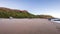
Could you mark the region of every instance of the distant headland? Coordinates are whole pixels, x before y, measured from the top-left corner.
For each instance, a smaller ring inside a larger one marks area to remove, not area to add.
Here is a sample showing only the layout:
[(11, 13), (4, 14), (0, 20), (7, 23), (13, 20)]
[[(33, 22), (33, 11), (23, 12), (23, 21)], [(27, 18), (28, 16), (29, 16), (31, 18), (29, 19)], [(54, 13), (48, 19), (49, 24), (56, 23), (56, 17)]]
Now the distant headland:
[(30, 13), (26, 10), (24, 10), (12, 9), (4, 7), (0, 7), (0, 18), (7, 18), (11, 17), (16, 18), (55, 18), (53, 16), (49, 15), (35, 15)]

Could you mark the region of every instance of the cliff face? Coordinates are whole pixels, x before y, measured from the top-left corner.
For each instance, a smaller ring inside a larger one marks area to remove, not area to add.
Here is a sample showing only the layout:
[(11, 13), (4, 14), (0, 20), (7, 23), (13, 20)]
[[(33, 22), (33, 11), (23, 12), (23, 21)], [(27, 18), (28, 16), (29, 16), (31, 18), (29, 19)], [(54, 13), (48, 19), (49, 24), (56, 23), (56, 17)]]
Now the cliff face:
[(1, 7), (0, 8), (0, 18), (9, 18), (10, 16), (16, 18), (27, 18), (32, 16), (32, 14), (31, 14), (26, 10), (22, 10), (12, 9)]
[(2, 7), (0, 7), (0, 10), (3, 11), (12, 11), (23, 12), (29, 12), (27, 10), (23, 10), (13, 9)]
[(34, 15), (30, 13), (26, 10), (24, 10), (12, 9), (8, 8), (0, 7), (0, 18), (7, 18), (11, 17), (18, 18), (54, 18), (52, 16), (48, 15)]

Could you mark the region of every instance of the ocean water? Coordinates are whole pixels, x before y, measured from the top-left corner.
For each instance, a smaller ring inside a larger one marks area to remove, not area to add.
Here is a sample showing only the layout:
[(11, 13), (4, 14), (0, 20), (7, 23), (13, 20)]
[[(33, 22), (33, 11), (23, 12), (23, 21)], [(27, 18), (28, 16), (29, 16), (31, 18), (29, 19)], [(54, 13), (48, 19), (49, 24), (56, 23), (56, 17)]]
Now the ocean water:
[(60, 23), (60, 21), (54, 21), (52, 22)]
[(53, 22), (60, 23), (60, 21), (58, 21), (50, 20)]

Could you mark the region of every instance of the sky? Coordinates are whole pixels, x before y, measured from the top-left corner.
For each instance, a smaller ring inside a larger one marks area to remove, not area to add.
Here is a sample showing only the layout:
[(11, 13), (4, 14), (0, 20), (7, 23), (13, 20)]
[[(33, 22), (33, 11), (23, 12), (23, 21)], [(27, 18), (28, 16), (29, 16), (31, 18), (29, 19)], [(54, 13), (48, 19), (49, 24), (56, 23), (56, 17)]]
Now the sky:
[(47, 15), (51, 15), (55, 17), (60, 18), (60, 0), (0, 0), (0, 7), (4, 7), (13, 9), (26, 10), (31, 13), (37, 15), (43, 14)]

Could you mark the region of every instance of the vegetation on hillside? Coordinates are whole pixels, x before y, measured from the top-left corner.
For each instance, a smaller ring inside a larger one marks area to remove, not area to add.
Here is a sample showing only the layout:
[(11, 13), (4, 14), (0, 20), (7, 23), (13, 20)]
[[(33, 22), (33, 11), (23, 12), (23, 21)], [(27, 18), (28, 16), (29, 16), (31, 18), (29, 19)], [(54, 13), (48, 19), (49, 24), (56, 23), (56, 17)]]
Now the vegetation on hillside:
[(39, 19), (40, 18), (47, 18), (45, 19), (51, 18), (55, 18), (53, 16), (47, 15), (37, 15)]
[(1, 7), (0, 8), (0, 18), (7, 18), (11, 17), (16, 18), (54, 18), (52, 16), (48, 15), (34, 15), (25, 10), (22, 10), (12, 9)]

